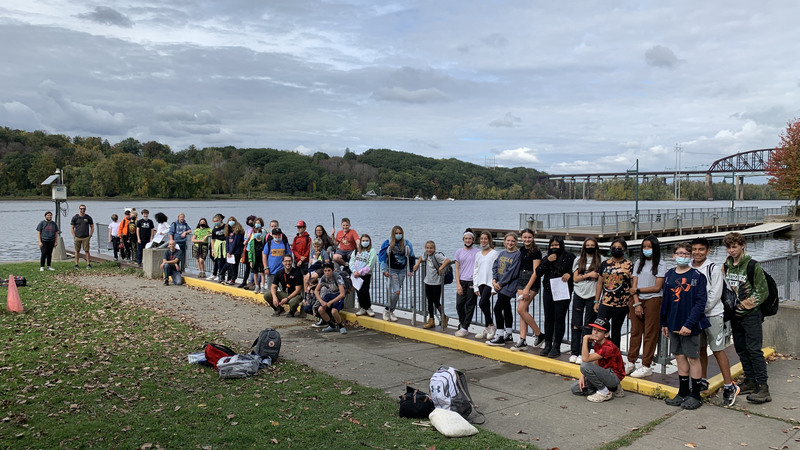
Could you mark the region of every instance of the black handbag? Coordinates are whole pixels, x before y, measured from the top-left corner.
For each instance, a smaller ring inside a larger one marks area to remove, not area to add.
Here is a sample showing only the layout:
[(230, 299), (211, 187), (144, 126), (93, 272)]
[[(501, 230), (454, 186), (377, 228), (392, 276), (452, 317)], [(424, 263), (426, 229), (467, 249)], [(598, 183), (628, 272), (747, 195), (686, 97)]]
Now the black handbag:
[(435, 408), (432, 400), (428, 394), (408, 386), (405, 394), (399, 396), (399, 417), (421, 419), (427, 419), (429, 415)]

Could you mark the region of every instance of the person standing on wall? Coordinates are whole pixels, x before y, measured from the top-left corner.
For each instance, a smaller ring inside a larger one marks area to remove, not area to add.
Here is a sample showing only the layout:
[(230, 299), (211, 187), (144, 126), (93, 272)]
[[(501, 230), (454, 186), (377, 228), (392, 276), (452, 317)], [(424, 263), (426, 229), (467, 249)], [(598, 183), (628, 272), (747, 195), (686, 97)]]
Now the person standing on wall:
[(49, 211), (44, 214), (44, 220), (39, 223), (36, 229), (38, 241), (41, 250), (40, 263), (40, 271), (44, 271), (46, 266), (46, 270), (55, 270), (51, 267), (52, 253), (59, 231), (58, 226), (52, 219), (53, 213)]
[(86, 205), (82, 204), (79, 207), (79, 213), (74, 216), (71, 221), (71, 231), (73, 236), (75, 249), (75, 269), (79, 269), (80, 252), (82, 248), (85, 253), (86, 268), (91, 270), (90, 257), (90, 240), (94, 232), (94, 223), (92, 218), (86, 212)]

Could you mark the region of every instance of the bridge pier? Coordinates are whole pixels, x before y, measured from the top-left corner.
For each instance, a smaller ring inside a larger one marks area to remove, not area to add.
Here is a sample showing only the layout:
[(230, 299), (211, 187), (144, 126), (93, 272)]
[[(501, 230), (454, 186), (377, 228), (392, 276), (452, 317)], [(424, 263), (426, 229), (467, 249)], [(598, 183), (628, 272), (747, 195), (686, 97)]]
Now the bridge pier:
[(712, 183), (712, 177), (711, 173), (706, 173), (705, 178), (705, 183), (707, 191), (707, 199), (710, 201), (714, 200), (713, 190)]
[(743, 186), (744, 182), (744, 176), (736, 176), (735, 180), (736, 188), (735, 186), (736, 198), (738, 200), (744, 200), (744, 190)]

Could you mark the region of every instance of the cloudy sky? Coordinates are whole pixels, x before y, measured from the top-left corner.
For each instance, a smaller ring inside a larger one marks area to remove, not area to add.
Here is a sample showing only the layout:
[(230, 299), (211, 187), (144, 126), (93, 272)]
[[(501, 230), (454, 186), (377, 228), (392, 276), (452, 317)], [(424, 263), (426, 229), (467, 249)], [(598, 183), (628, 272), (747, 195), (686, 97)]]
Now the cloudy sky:
[(4, 0), (0, 5), (0, 126), (106, 138), (113, 143), (131, 136), (143, 142), (157, 140), (179, 150), (190, 146), (266, 147), (341, 155), (347, 147), (359, 154), (369, 148), (390, 148), (438, 158), (456, 158), (474, 163), (532, 167), (554, 173), (626, 170), (638, 157), (642, 170), (675, 169), (676, 144), (682, 146), (682, 168), (706, 168), (715, 159), (740, 151), (775, 146), (788, 121), (800, 115), (800, 59), (798, 55), (800, 2), (786, 1), (504, 1), (241, 0), (172, 2), (139, 0), (99, 2), (48, 0)]

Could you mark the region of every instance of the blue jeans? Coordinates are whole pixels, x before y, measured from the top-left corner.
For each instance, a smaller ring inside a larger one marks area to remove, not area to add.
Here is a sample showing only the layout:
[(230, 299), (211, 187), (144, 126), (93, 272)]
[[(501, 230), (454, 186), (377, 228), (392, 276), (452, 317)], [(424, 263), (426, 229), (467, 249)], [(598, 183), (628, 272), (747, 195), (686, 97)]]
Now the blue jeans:
[(390, 277), (390, 286), (389, 307), (389, 311), (393, 311), (395, 310), (400, 297), (400, 291), (404, 284), (407, 274), (406, 268), (400, 270), (394, 269), (389, 269)]
[(165, 264), (163, 269), (164, 275), (164, 280), (168, 280), (171, 275), (173, 282), (173, 284), (178, 285), (182, 285), (182, 275), (181, 271), (177, 270), (173, 264)]

